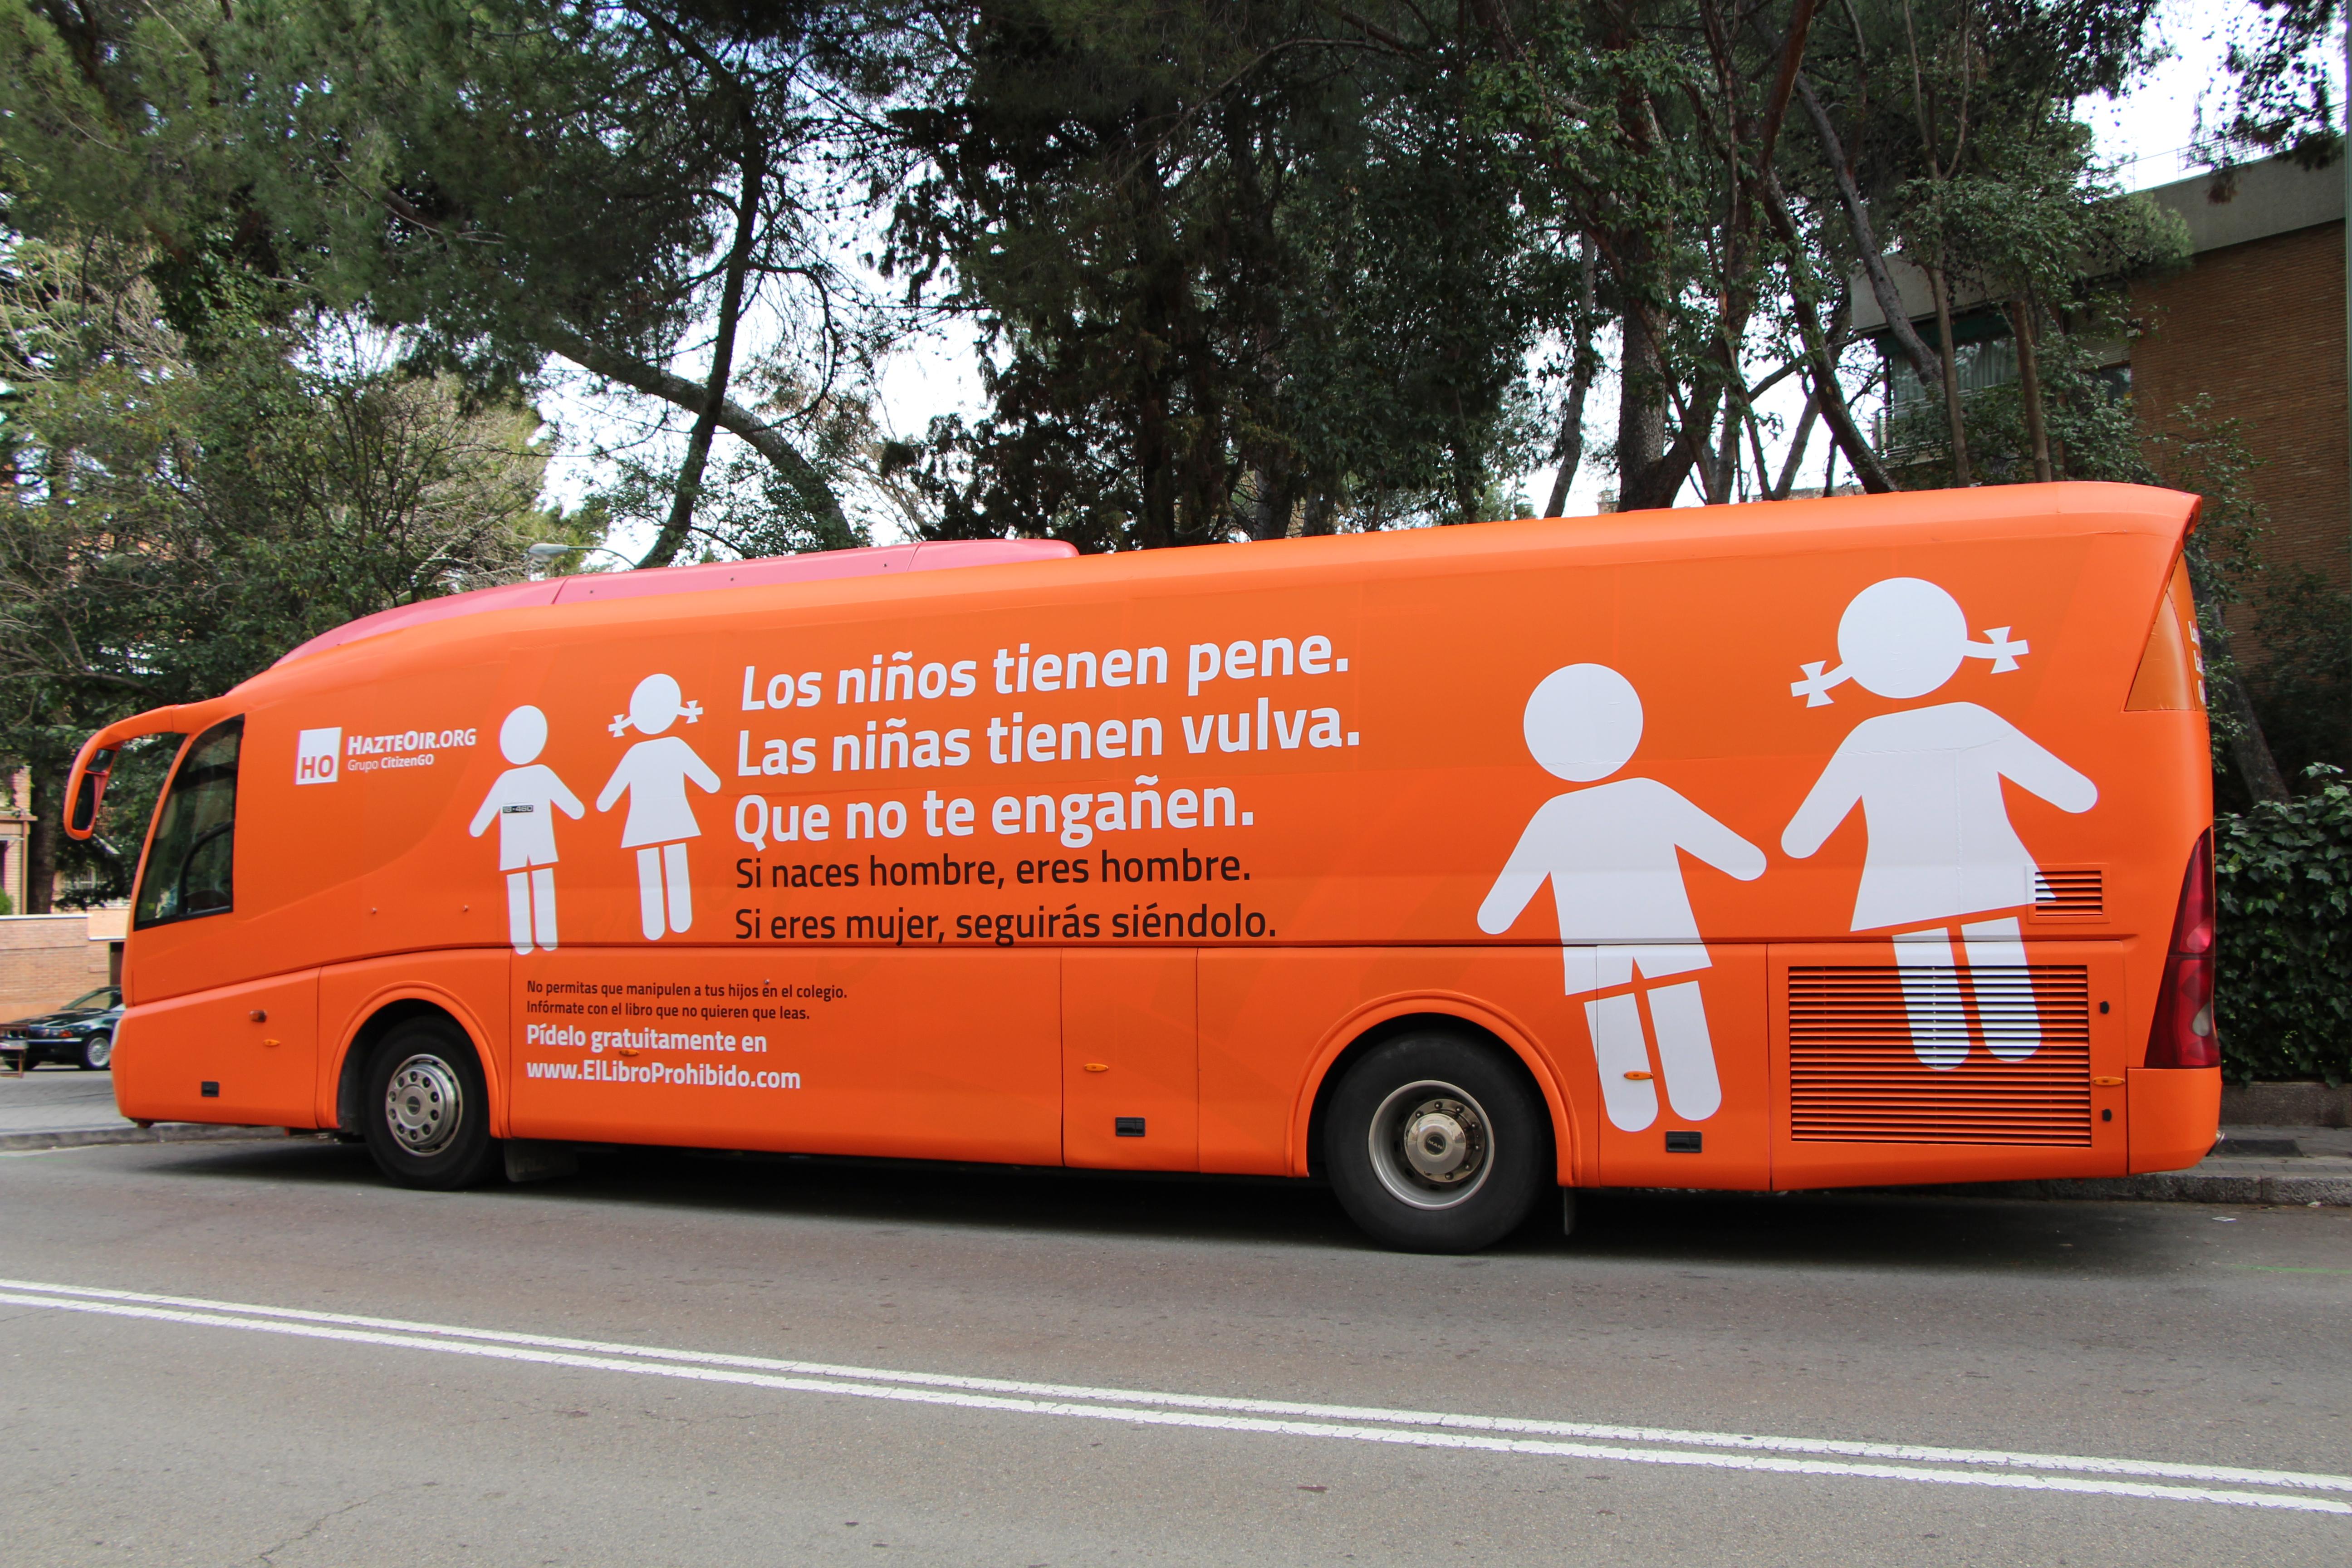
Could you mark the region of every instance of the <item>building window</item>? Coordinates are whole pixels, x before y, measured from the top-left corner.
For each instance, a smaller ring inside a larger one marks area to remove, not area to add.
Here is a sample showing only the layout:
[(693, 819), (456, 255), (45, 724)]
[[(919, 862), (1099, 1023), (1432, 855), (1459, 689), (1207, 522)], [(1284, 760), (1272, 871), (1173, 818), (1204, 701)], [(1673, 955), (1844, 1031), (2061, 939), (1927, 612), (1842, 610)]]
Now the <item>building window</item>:
[[(1955, 372), (1963, 401), (1974, 394), (2016, 382), (2020, 377), (2014, 339), (2004, 337), (1959, 343), (1955, 354)], [(1926, 388), (1908, 359), (1890, 354), (1888, 360), (1891, 413), (1898, 420), (1920, 410), (1919, 405), (1940, 398), (1941, 388)]]

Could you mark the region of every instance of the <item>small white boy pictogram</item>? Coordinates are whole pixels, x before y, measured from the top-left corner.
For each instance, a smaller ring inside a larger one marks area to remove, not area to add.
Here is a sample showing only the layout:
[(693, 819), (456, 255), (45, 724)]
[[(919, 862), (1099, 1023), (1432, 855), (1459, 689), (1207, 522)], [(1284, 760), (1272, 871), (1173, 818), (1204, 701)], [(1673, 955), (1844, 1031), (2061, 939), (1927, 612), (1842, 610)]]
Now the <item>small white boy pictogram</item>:
[(585, 808), (551, 768), (537, 763), (549, 735), (546, 717), (536, 706), (525, 705), (509, 711), (499, 735), (502, 755), (514, 765), (497, 778), (471, 822), (468, 834), (478, 838), (495, 817), (499, 826), (499, 868), (507, 873), (510, 939), (517, 954), (557, 948), (558, 930), (553, 869), (558, 858), (552, 815), (558, 809), (577, 821)]
[(1676, 1116), (1704, 1121), (1721, 1106), (1721, 1089), (1699, 984), (1695, 979), (1663, 986), (1635, 984), (1711, 968), (1687, 895), (1679, 855), (1684, 851), (1740, 880), (1753, 880), (1766, 868), (1766, 855), (1662, 782), (1636, 777), (1599, 784), (1631, 761), (1643, 731), (1643, 714), (1637, 692), (1620, 673), (1603, 665), (1580, 664), (1556, 670), (1537, 686), (1523, 711), (1523, 734), (1535, 761), (1558, 778), (1594, 786), (1557, 795), (1537, 810), (1477, 913), (1479, 928), (1495, 936), (1508, 931), (1547, 879), (1554, 888), (1568, 996), (1598, 994), (1584, 1006), (1611, 1122), (1625, 1131), (1647, 1129), (1659, 1108), (1641, 1009), (1645, 996), (1661, 1073)]

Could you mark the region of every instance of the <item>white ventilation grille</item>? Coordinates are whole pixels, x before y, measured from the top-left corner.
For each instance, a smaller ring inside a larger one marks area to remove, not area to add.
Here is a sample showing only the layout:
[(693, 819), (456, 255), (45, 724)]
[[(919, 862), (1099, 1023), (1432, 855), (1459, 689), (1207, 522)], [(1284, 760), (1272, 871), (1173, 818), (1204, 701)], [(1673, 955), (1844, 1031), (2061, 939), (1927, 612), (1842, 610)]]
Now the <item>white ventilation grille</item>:
[(1988, 967), (1792, 966), (1788, 984), (1791, 1136), (1795, 1141), (2089, 1146), (2092, 1141), (2090, 1010), (2086, 968), (2077, 965), (2026, 965)]
[(2053, 868), (2037, 869), (2032, 878), (2033, 912), (2037, 919), (2104, 919), (2104, 872), (2098, 868)]

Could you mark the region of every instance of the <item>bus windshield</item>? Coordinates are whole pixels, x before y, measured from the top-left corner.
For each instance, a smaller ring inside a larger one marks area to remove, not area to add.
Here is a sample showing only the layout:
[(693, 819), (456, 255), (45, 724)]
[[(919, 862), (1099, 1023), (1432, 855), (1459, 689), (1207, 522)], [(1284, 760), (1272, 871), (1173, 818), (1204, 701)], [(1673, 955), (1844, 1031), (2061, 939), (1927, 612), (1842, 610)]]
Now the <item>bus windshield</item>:
[(140, 927), (226, 911), (233, 907), (233, 851), (238, 763), (244, 721), (240, 716), (205, 731), (191, 745), (162, 805), (152, 844), (142, 871), (134, 909), (134, 924)]

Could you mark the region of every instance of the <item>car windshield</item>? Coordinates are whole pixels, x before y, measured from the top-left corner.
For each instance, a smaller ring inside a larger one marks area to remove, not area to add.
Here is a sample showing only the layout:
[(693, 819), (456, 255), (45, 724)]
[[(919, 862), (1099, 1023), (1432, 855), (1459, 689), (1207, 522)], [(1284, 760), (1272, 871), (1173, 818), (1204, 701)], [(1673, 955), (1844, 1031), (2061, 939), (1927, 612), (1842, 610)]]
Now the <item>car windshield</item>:
[(68, 1003), (59, 1010), (67, 1012), (110, 1009), (121, 1002), (120, 989), (110, 986), (94, 990)]

